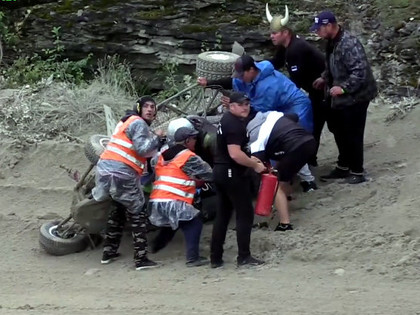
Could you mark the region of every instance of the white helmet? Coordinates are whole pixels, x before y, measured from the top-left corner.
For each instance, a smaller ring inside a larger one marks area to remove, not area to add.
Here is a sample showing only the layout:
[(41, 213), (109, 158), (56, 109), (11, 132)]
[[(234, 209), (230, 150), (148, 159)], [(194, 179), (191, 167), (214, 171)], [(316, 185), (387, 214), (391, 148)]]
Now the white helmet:
[(188, 119), (184, 118), (179, 118), (172, 120), (169, 124), (167, 129), (167, 133), (166, 135), (169, 142), (169, 143), (174, 142), (174, 137), (175, 133), (179, 128), (184, 127), (189, 128), (193, 130), (196, 130), (194, 126)]

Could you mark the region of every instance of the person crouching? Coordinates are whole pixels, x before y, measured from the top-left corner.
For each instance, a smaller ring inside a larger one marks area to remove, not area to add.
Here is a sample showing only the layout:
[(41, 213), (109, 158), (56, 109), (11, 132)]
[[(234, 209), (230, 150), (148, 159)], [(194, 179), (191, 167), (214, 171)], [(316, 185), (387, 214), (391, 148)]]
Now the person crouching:
[(165, 227), (169, 226), (174, 230), (179, 228), (183, 231), (186, 243), (186, 264), (188, 267), (199, 266), (209, 263), (207, 259), (199, 255), (199, 245), (202, 228), (202, 222), (199, 216), (199, 211), (193, 205), (193, 200), (196, 189), (196, 180), (201, 181), (208, 181), (212, 180), (212, 170), (209, 164), (204, 161), (197, 155), (193, 153), (198, 133), (198, 131), (189, 127), (181, 127), (175, 131), (174, 137), (175, 143), (171, 146), (159, 156), (155, 168), (155, 173), (156, 179), (153, 184), (153, 190), (151, 194), (149, 202), (150, 222), (156, 226)]
[(271, 111), (263, 113), (259, 112), (247, 125), (250, 140), (249, 145), (251, 153), (262, 161), (276, 161), (275, 169), (278, 171), (278, 179), (279, 187), (277, 190), (274, 202), (275, 207), (278, 213), (280, 222), (275, 230), (282, 231), (293, 230), (292, 224), (290, 224), (289, 207), (287, 197), (291, 191), (290, 183), (294, 175), (314, 156), (317, 147), (317, 143), (313, 136), (298, 124), (298, 115), (293, 113), (287, 114), (275, 111)]

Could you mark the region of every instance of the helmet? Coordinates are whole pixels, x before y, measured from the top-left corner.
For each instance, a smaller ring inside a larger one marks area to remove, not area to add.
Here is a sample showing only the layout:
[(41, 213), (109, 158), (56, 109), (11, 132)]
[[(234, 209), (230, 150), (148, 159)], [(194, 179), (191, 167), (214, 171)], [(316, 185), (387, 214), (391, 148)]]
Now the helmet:
[(285, 5), (285, 14), (284, 18), (282, 15), (277, 15), (273, 17), (270, 12), (268, 7), (268, 3), (266, 3), (266, 15), (267, 19), (270, 24), (270, 30), (274, 32), (278, 32), (288, 23), (289, 19), (289, 11), (287, 5)]
[(175, 133), (179, 128), (184, 127), (188, 128), (192, 130), (196, 131), (193, 124), (186, 118), (179, 118), (172, 120), (169, 124), (167, 130), (167, 138), (170, 143), (174, 143), (174, 137)]

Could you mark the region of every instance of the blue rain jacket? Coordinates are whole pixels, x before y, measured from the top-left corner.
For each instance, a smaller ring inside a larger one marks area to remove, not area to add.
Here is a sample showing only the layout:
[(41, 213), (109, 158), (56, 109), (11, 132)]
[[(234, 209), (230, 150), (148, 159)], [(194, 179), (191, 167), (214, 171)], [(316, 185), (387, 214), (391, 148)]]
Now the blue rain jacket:
[(252, 110), (257, 112), (278, 111), (285, 113), (296, 113), (299, 117), (299, 124), (311, 134), (313, 131), (313, 116), (311, 102), (304, 92), (299, 89), (293, 82), (280, 72), (274, 69), (273, 65), (268, 60), (255, 63), (260, 72), (253, 82), (249, 83), (245, 83), (241, 79), (233, 78), (232, 86), (234, 90), (247, 93), (251, 101)]

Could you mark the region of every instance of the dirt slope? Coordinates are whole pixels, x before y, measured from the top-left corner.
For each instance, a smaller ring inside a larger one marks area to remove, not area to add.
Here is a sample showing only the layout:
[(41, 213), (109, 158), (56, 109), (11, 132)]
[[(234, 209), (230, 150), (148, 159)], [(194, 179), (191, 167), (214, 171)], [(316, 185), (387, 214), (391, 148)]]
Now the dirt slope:
[[(419, 145), (420, 133), (420, 108), (415, 108), (406, 118), (387, 125), (383, 122), (390, 109), (380, 104), (370, 106), (366, 136), (366, 167), (370, 181), (356, 186), (335, 183), (321, 184), (318, 191), (305, 195), (296, 192), (292, 207), (292, 218), (297, 230), (285, 233), (262, 229), (252, 232), (252, 252), (267, 261), (266, 265), (257, 269), (237, 269), (234, 264), (236, 245), (233, 231), (229, 231), (225, 254), (226, 265), (223, 270), (213, 270), (208, 267), (188, 269), (184, 266), (182, 235), (178, 235), (166, 250), (151, 257), (162, 262), (162, 268), (143, 272), (133, 271), (130, 239), (126, 236), (121, 250), (123, 255), (119, 261), (107, 266), (100, 265), (101, 249), (96, 249), (62, 257), (53, 257), (44, 253), (38, 246), (38, 228), (42, 223), (68, 214), (74, 182), (58, 166), (62, 164), (83, 171), (88, 164), (80, 144), (49, 142), (21, 147), (3, 138), (0, 147), (0, 278), (0, 314), (32, 313), (37, 314), (110, 314), (131, 312), (141, 314), (283, 314), (420, 314), (420, 198), (418, 184), (420, 177)], [(331, 135), (325, 130), (317, 174), (327, 171), (335, 160), (336, 152)], [(203, 254), (208, 256), (211, 225), (207, 225), (202, 236)]]

